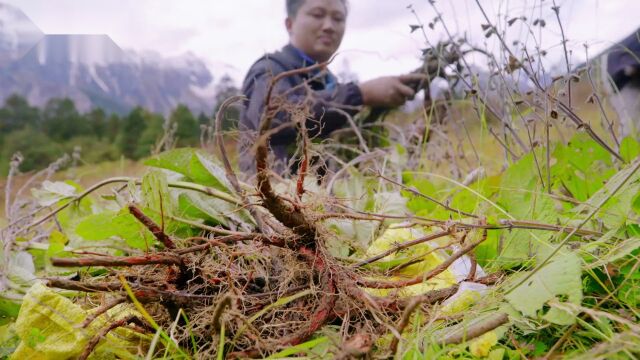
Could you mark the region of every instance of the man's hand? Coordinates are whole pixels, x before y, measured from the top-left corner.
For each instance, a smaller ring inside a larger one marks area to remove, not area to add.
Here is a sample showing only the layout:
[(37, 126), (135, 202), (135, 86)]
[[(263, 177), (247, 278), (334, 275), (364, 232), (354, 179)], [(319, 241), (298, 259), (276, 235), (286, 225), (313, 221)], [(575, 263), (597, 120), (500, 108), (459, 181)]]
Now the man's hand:
[(404, 104), (407, 100), (411, 100), (415, 95), (416, 91), (414, 90), (419, 82), (427, 79), (423, 74), (405, 74), (407, 75), (381, 77), (364, 82), (359, 85), (363, 98), (364, 105), (376, 107), (396, 107)]

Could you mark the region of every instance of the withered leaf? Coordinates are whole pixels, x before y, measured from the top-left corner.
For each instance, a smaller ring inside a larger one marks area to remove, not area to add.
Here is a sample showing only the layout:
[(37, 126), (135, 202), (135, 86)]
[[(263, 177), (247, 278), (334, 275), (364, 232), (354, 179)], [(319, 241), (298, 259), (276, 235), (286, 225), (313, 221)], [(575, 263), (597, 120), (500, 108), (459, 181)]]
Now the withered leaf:
[(546, 26), (546, 21), (542, 19), (537, 19), (533, 21), (533, 26), (537, 26), (544, 27)]

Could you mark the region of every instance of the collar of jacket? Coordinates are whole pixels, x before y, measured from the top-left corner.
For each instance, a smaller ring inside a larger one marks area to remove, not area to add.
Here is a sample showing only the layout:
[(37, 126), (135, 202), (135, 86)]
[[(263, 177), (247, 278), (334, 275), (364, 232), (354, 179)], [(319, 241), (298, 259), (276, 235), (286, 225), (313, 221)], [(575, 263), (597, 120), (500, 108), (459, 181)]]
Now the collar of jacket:
[[(281, 51), (286, 58), (292, 68), (301, 68), (313, 65), (318, 63), (301, 50), (289, 43)], [(327, 90), (333, 90), (337, 84), (337, 79), (327, 68), (326, 75), (319, 79), (317, 81), (323, 84), (323, 88)], [(318, 70), (308, 74), (301, 76), (306, 79), (310, 77), (317, 76), (320, 71)]]

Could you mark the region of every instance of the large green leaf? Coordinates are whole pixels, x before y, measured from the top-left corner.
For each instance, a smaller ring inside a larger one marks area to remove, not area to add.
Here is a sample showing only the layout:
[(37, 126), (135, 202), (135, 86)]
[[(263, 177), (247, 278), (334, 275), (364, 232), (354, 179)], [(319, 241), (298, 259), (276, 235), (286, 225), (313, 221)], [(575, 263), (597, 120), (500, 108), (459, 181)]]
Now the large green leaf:
[(615, 174), (615, 170), (612, 166), (612, 162), (610, 154), (603, 148), (586, 134), (578, 133), (572, 139), (566, 146), (562, 145), (558, 145), (554, 151), (553, 156), (556, 162), (552, 167), (552, 174), (559, 187), (568, 192), (575, 198), (580, 201), (585, 201), (604, 185), (605, 181)]
[[(68, 359), (78, 357), (85, 348), (90, 340), (98, 331), (100, 327), (106, 326), (108, 319), (113, 320), (133, 313), (129, 310), (125, 310), (121, 307), (112, 309), (108, 314), (104, 314), (94, 321), (87, 329), (79, 326), (87, 316), (87, 312), (70, 300), (60, 295), (38, 282), (32, 286), (26, 294), (15, 325), (15, 331), (21, 341), (14, 353), (11, 355), (11, 359)], [(128, 350), (136, 350), (136, 343), (124, 339), (132, 334), (126, 330), (118, 329), (118, 336), (110, 332), (94, 351), (95, 356), (103, 356), (110, 354), (115, 357), (134, 358)]]
[(392, 216), (405, 216), (408, 214), (407, 203), (407, 199), (402, 196), (399, 192), (376, 192), (373, 197), (375, 204), (374, 212)]
[[(581, 261), (579, 256), (571, 252), (560, 252), (545, 265), (524, 282), (506, 295), (506, 299), (514, 308), (530, 318), (542, 318), (550, 322), (562, 325), (567, 325), (575, 322), (575, 316), (565, 311), (553, 307), (544, 315), (540, 314), (548, 301), (556, 299), (579, 305), (582, 300)], [(529, 276), (531, 272), (523, 272), (511, 277), (510, 284), (519, 284), (525, 277)], [(538, 257), (538, 262), (543, 261), (544, 257), (541, 253)]]
[(199, 184), (212, 187), (225, 192), (230, 192), (231, 187), (225, 175), (224, 169), (213, 161), (205, 154), (198, 150), (190, 148), (181, 148), (159, 154), (146, 160), (145, 163), (147, 165), (170, 170), (183, 175), (188, 179)]
[(229, 221), (232, 221), (239, 225), (254, 224), (256, 223), (246, 209), (234, 205), (220, 199), (209, 197), (195, 191), (183, 190), (177, 191), (178, 197), (179, 210), (182, 216), (194, 219), (199, 219), (212, 221), (216, 224), (225, 226), (229, 226)]
[[(637, 200), (637, 196), (640, 192), (640, 172), (632, 173), (634, 164), (630, 164), (610, 178), (605, 185), (594, 194), (583, 204), (577, 206), (571, 211), (579, 216), (583, 216), (590, 213), (595, 207), (605, 202), (601, 209), (595, 217), (594, 222), (595, 227), (603, 224), (607, 230), (621, 228), (626, 226), (630, 217), (635, 218), (630, 223), (638, 223), (637, 215), (633, 210), (633, 204)], [(622, 183), (627, 177), (630, 177), (626, 184), (615, 194), (613, 193)]]
[(498, 258), (498, 254), (500, 239), (500, 231), (491, 230), (487, 232), (487, 236), (486, 240), (481, 243), (476, 247), (474, 251), (478, 264), (487, 270), (500, 268), (503, 265)]
[(212, 186), (222, 191), (229, 192), (233, 188), (227, 179), (224, 169), (210, 158), (203, 153), (196, 151), (195, 154), (195, 161), (192, 159), (192, 174), (196, 175), (201, 178), (212, 182), (209, 184), (203, 184)]
[(193, 219), (198, 219), (212, 221), (217, 225), (228, 226), (228, 222), (225, 216), (223, 215), (209, 203), (210, 198), (205, 199), (204, 197), (199, 194), (193, 192), (185, 191), (178, 195), (178, 200), (181, 216)]
[(190, 162), (193, 157), (195, 150), (190, 148), (181, 148), (178, 149), (167, 151), (151, 157), (144, 161), (145, 165), (151, 166), (159, 168), (167, 169), (186, 176), (189, 176), (190, 170)]
[[(508, 169), (502, 176), (497, 203), (503, 208), (514, 218), (518, 220), (528, 220), (546, 223), (557, 223), (560, 216), (557, 212), (554, 200), (546, 194), (544, 186), (538, 172), (533, 153), (529, 153)], [(506, 268), (518, 265), (532, 258), (536, 253), (538, 248), (553, 234), (549, 232), (518, 229), (506, 232), (503, 231), (501, 245), (499, 249), (500, 256), (496, 261)], [(538, 162), (540, 161), (543, 151), (537, 151)]]
[(113, 237), (117, 237), (124, 240), (128, 246), (139, 249), (147, 249), (153, 245), (155, 241), (153, 234), (124, 208), (120, 211), (107, 211), (89, 216), (83, 219), (77, 226), (75, 230), (77, 234), (86, 240), (105, 240)]
[(362, 252), (366, 249), (373, 240), (380, 226), (380, 221), (368, 221), (333, 218), (325, 221), (324, 224), (335, 233), (338, 235), (338, 238), (331, 238), (329, 242), (338, 242), (341, 244), (331, 244), (331, 247), (339, 249), (338, 253), (344, 255), (345, 250), (342, 244), (345, 244)]
[(357, 211), (372, 211), (375, 204), (372, 197), (373, 192), (368, 186), (367, 181), (364, 176), (355, 171), (351, 171), (349, 176), (336, 181), (333, 187), (333, 192), (335, 196), (343, 200), (348, 206)]
[[(403, 191), (403, 195), (408, 198), (407, 207), (411, 212), (419, 216), (429, 217), (431, 213), (436, 207), (436, 203), (418, 195), (416, 195), (408, 191)], [(428, 196), (435, 198), (436, 196), (436, 188), (433, 183), (426, 179), (419, 179), (413, 178), (405, 185), (422, 194)]]

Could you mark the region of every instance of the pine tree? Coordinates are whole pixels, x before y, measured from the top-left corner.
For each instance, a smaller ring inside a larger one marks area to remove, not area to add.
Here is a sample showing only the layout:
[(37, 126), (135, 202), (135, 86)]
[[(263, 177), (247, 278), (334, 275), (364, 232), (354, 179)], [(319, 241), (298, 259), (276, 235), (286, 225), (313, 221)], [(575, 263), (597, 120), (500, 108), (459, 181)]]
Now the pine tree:
[(131, 159), (138, 159), (138, 144), (142, 134), (146, 128), (145, 118), (144, 115), (145, 111), (140, 107), (136, 107), (123, 119), (117, 141), (119, 149), (124, 156)]

